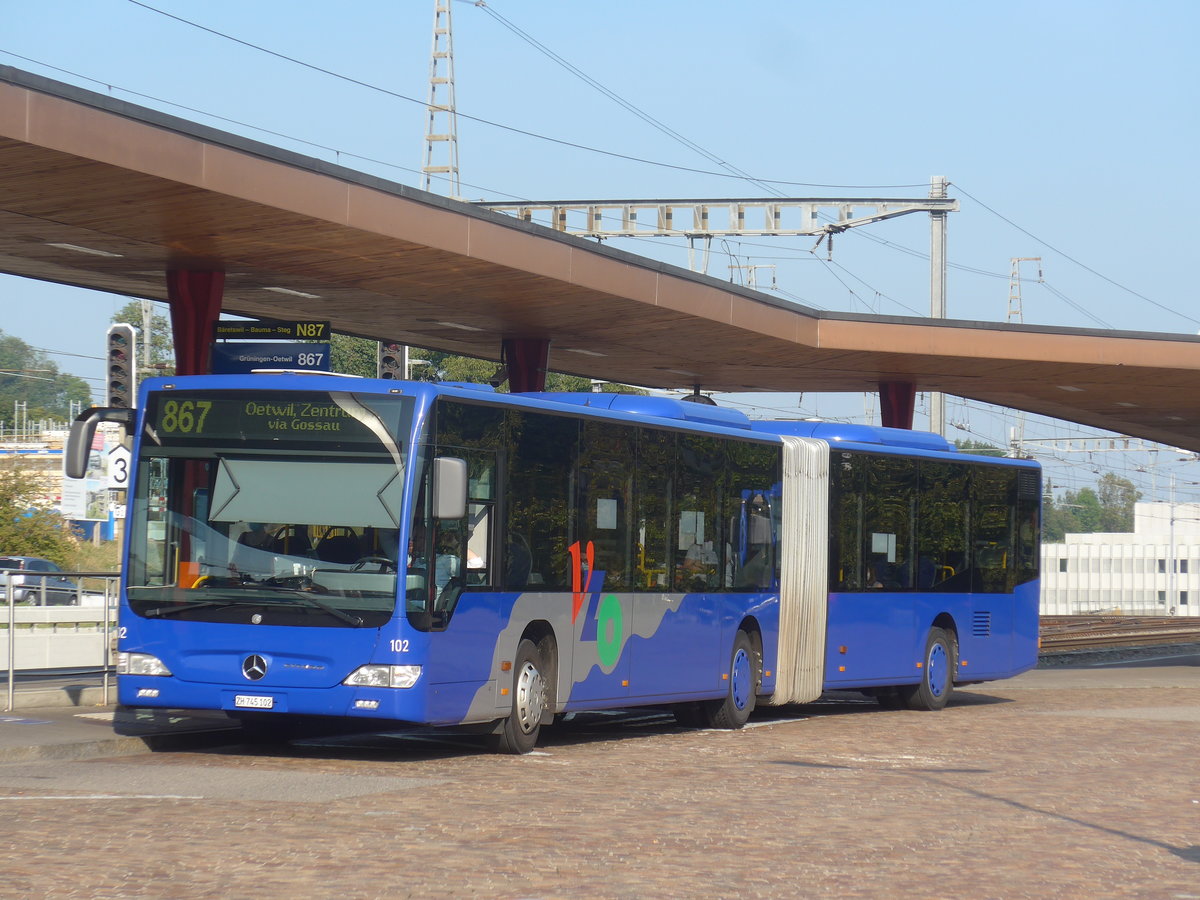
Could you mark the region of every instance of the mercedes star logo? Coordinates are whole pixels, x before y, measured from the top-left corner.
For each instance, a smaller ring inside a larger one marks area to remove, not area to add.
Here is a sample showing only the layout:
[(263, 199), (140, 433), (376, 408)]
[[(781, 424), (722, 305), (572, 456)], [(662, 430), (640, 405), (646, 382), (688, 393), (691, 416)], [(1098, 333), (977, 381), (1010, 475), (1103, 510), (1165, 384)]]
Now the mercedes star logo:
[(248, 680), (255, 681), (261, 680), (266, 675), (268, 667), (268, 663), (262, 656), (255, 654), (245, 658), (242, 664), (242, 673)]

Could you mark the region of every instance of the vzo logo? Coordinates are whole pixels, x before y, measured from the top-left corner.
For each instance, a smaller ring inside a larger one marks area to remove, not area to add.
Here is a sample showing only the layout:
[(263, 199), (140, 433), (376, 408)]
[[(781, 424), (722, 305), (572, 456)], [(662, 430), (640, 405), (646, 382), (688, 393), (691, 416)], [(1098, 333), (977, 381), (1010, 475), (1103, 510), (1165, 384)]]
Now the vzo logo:
[(604, 580), (604, 572), (594, 570), (594, 545), (589, 540), (584, 548), (576, 541), (568, 549), (573, 561), (572, 576), (572, 624), (576, 622), (586, 599), (588, 603), (580, 639), (584, 642), (595, 642), (597, 656), (603, 668), (608, 669), (615, 665), (620, 656), (623, 636), (623, 610), (617, 597), (613, 593), (602, 596), (600, 590), (591, 593), (591, 585), (594, 579), (601, 586)]

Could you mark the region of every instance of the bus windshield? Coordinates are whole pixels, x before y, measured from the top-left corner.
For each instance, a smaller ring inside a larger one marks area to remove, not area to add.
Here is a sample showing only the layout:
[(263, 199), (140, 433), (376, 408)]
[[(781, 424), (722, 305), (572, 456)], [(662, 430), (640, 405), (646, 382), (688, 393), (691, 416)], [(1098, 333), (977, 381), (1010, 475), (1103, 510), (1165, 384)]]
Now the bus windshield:
[(393, 615), (397, 594), (398, 539), (413, 406), (412, 397), (341, 392), (164, 391), (150, 394), (143, 422), (136, 482), (130, 508), (127, 592), (130, 608), (138, 615), (192, 620), (328, 627), (378, 627)]

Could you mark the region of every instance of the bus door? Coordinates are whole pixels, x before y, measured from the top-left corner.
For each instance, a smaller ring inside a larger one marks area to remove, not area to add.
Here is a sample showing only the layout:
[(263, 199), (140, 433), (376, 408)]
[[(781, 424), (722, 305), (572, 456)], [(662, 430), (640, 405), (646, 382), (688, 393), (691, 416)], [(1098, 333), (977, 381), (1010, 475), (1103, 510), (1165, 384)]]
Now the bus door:
[(859, 683), (908, 677), (913, 671), (913, 647), (923, 643), (928, 623), (918, 623), (913, 524), (918, 486), (915, 467), (905, 458), (837, 452), (831, 470), (831, 568), (833, 574), (828, 612), (826, 659), (826, 684)]
[(575, 513), (571, 523), (573, 540), (568, 547), (571, 587), (571, 619), (575, 640), (572, 650), (572, 700), (616, 700), (630, 696), (630, 660), (636, 649), (633, 639), (634, 615), (630, 592), (635, 576), (635, 562), (632, 550), (633, 531), (632, 483), (629, 462), (633, 455), (633, 431), (589, 422), (582, 425), (579, 464), (571, 473)]
[(731, 586), (728, 580), (731, 548), (726, 501), (731, 463), (724, 442), (709, 435), (679, 434), (671, 446), (669, 436), (644, 433), (639, 448), (639, 514), (646, 527), (646, 553), (656, 561), (649, 570), (665, 574), (643, 585), (647, 593), (637, 596), (636, 634), (651, 636), (644, 642), (634, 641), (632, 692), (639, 695), (674, 695), (678, 697), (720, 690), (728, 652)]
[(461, 519), (437, 519), (432, 513), (431, 466), (427, 465), (418, 493), (410, 535), (406, 589), (406, 604), (410, 622), (432, 633), (426, 672), (431, 684), (477, 684), (492, 678), (492, 659), (501, 616), (496, 603), (497, 554), (496, 549), (496, 454), (491, 450), (441, 446), (437, 455), (465, 459), (467, 466), (467, 509)]

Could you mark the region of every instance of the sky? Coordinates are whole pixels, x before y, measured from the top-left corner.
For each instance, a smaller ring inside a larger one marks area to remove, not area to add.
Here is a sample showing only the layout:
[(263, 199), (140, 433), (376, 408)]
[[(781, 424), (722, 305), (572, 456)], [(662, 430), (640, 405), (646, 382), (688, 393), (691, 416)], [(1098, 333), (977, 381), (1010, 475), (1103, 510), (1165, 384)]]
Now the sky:
[[(1027, 323), (1196, 334), (1200, 329), (1192, 269), (1199, 190), (1194, 170), (1200, 127), (1200, 58), (1193, 50), (1200, 10), (1193, 0), (1104, 0), (804, 3), (793, 0), (611, 0), (589, 4), (560, 0), (451, 0), (461, 195), (470, 200), (927, 196), (932, 176), (946, 176), (962, 208), (948, 217), (948, 316), (959, 320), (1006, 321), (1012, 257), (1041, 257), (1042, 283), (1035, 263), (1022, 263), (1021, 306)], [(2, 0), (1, 63), (420, 188), (435, 0), (360, 0), (336, 4), (311, 0)], [(819, 309), (904, 315), (929, 315), (929, 217), (914, 215), (849, 231), (828, 251), (812, 238), (715, 239), (708, 274), (744, 282), (747, 265), (781, 297)], [(126, 299), (0, 276), (0, 329), (49, 352), (62, 370), (99, 382), (103, 334)], [(1079, 489), (1110, 468), (1161, 500), (1173, 476), (1180, 499), (1200, 499), (1200, 466), (1176, 453), (1058, 454), (1037, 450), (1059, 487)], [(1031, 439), (1087, 436), (1095, 431), (948, 400), (949, 437), (1006, 443), (1017, 426)], [(792, 395), (722, 400), (764, 414), (863, 419), (876, 405), (860, 396)], [(615, 246), (687, 267), (683, 242), (638, 238)]]

